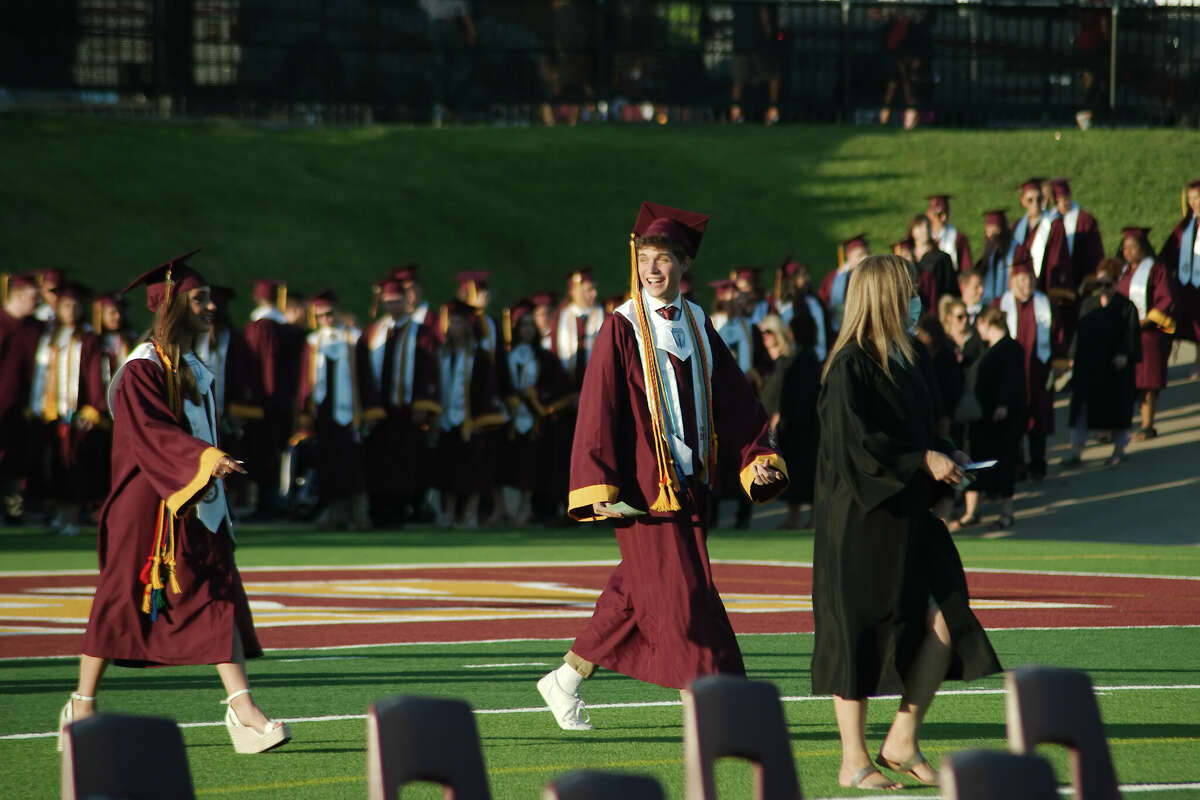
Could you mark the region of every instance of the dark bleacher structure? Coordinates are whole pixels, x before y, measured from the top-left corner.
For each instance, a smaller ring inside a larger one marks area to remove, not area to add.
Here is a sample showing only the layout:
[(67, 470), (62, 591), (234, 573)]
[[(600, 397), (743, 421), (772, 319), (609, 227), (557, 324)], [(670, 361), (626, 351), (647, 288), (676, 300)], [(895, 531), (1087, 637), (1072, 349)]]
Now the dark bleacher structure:
[(8, 4), (0, 34), (0, 104), (92, 109), (161, 116), (225, 116), (286, 122), (439, 121), (444, 110), (463, 122), (537, 123), (558, 105), (573, 105), (584, 122), (667, 123), (707, 122), (726, 118), (737, 64), (749, 65), (752, 80), (742, 102), (752, 120), (768, 105), (766, 73), (779, 75), (781, 121), (877, 122), (887, 80), (902, 59), (911, 65), (911, 85), (925, 120), (942, 126), (1070, 125), (1077, 111), (1090, 108), (1099, 122), (1196, 125), (1200, 120), (1200, 5), (1191, 0), (1154, 5), (1106, 0), (1069, 2), (729, 2), (616, 0), (57, 0)]

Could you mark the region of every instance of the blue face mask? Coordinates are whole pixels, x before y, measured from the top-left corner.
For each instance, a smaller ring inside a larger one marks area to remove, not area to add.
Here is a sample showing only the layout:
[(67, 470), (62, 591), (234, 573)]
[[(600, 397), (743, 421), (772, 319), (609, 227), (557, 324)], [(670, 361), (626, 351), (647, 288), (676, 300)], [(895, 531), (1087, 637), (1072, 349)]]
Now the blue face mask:
[(914, 331), (920, 318), (922, 311), (922, 303), (919, 297), (914, 297), (910, 299), (908, 306), (908, 320), (910, 332)]

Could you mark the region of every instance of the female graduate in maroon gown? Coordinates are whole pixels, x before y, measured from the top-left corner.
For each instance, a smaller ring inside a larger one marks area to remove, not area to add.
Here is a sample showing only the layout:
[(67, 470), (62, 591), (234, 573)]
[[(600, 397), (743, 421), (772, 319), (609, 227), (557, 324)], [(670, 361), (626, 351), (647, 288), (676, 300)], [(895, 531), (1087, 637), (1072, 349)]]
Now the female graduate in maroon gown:
[(1141, 345), (1142, 357), (1135, 370), (1136, 388), (1139, 396), (1141, 427), (1132, 437), (1133, 441), (1140, 441), (1158, 436), (1154, 425), (1158, 394), (1167, 384), (1167, 370), (1171, 347), (1171, 337), (1175, 332), (1175, 289), (1174, 282), (1163, 265), (1157, 262), (1148, 238), (1149, 228), (1127, 227), (1122, 231), (1121, 255), (1126, 264), (1117, 284), (1117, 291), (1129, 299), (1137, 309), (1141, 330)]
[(114, 420), (113, 478), (111, 491), (101, 513), (98, 535), (100, 575), (83, 644), (78, 687), (60, 714), (60, 727), (94, 713), (97, 685), (108, 664), (139, 666), (215, 664), (228, 695), (226, 725), (238, 753), (262, 752), (290, 739), (288, 725), (269, 720), (251, 699), (244, 666), (245, 659), (262, 655), (243, 586), (233, 558), (234, 540), (222, 479), (244, 468), (216, 447), (217, 422), (211, 374), (194, 352), (195, 341), (211, 331), (214, 308), (207, 281), (184, 262), (195, 250), (142, 275), (124, 291), (147, 284), (147, 306), (157, 314), (153, 335), (135, 349), (109, 385), (109, 404)]
[(631, 298), (603, 323), (582, 386), (572, 457), (568, 512), (579, 521), (613, 520), (622, 560), (605, 585), (592, 617), (563, 659), (567, 662), (538, 681), (538, 689), (562, 729), (590, 730), (577, 689), (599, 665), (649, 683), (683, 690), (697, 677), (714, 673), (745, 674), (742, 656), (713, 578), (705, 541), (717, 473), (716, 444), (741, 463), (740, 487), (755, 502), (767, 502), (787, 486), (784, 462), (768, 444), (768, 420), (747, 379), (699, 306), (682, 298), (679, 279), (695, 257), (708, 217), (646, 202), (634, 227)]

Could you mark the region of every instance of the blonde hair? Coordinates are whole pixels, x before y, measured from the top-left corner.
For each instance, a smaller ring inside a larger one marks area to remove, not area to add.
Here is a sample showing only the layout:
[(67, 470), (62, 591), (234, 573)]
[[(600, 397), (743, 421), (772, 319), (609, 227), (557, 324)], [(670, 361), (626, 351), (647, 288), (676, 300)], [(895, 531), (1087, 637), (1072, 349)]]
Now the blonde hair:
[(890, 354), (896, 350), (909, 364), (914, 361), (915, 355), (907, 327), (907, 307), (909, 300), (915, 296), (911, 262), (893, 253), (867, 256), (854, 269), (849, 276), (842, 326), (827, 359), (822, 375), (823, 382), (840, 350), (852, 342), (877, 358), (883, 372), (891, 379)]
[(792, 342), (780, 316), (774, 313), (766, 315), (759, 324), (760, 331), (764, 333), (769, 332), (775, 336), (780, 350), (780, 357), (785, 357), (791, 355), (792, 351)]

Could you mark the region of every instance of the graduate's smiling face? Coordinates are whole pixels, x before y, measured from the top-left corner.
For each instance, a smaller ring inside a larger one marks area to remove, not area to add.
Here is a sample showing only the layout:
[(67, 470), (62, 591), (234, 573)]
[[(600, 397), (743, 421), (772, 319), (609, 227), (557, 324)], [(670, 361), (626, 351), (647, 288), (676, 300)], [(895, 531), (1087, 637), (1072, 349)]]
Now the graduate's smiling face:
[(672, 302), (679, 293), (680, 280), (690, 266), (690, 259), (680, 259), (671, 251), (654, 246), (646, 245), (638, 249), (637, 254), (638, 274), (646, 293), (652, 298), (661, 302)]
[(205, 286), (192, 289), (187, 292), (187, 300), (189, 313), (188, 318), (189, 327), (195, 333), (208, 333), (212, 330), (216, 307), (212, 299), (210, 288)]

